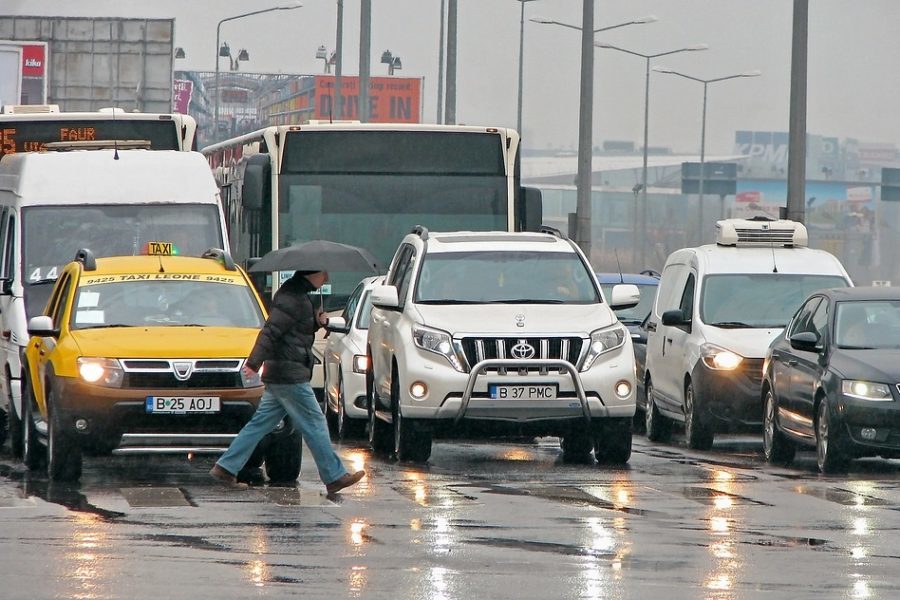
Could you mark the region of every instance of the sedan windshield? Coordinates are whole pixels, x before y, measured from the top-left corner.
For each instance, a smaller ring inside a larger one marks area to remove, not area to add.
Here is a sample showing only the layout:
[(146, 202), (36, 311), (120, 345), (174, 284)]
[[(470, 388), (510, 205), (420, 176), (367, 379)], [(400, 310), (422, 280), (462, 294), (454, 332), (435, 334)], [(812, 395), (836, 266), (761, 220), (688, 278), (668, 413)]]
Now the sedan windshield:
[(839, 347), (851, 349), (873, 349), (900, 348), (900, 301), (892, 300), (845, 302), (836, 303), (835, 322), (835, 342)]
[(102, 327), (193, 326), (260, 328), (263, 323), (261, 311), (249, 287), (235, 284), (192, 281), (121, 281), (110, 283), (87, 285), (79, 287), (73, 306), (71, 322), (72, 329), (84, 329)]
[(426, 254), (420, 271), (415, 296), (415, 302), (436, 304), (533, 303), (585, 304), (600, 302), (593, 275), (574, 253), (511, 251), (485, 251), (479, 252)]
[(700, 300), (700, 319), (709, 325), (733, 328), (784, 328), (806, 296), (820, 289), (848, 286), (847, 280), (839, 276), (764, 273), (760, 274), (733, 274), (711, 275), (705, 278)]

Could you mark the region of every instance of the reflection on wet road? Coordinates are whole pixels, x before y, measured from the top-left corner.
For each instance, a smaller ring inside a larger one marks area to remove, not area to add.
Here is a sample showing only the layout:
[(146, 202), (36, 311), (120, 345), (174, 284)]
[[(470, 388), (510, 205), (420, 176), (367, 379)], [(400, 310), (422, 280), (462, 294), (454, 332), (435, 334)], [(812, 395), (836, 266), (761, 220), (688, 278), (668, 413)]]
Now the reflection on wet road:
[(262, 486), (243, 491), (226, 490), (208, 479), (209, 457), (119, 457), (87, 460), (80, 484), (57, 484), (27, 473), (21, 463), (0, 454), (0, 568), (4, 598), (241, 598), (245, 597), (372, 598), (439, 600), (482, 598), (686, 599), (801, 598), (884, 599), (897, 597), (900, 578), (900, 462), (873, 459), (855, 462), (849, 476), (820, 477), (812, 454), (799, 456), (792, 469), (765, 466), (758, 439), (723, 436), (712, 452), (694, 452), (682, 446), (656, 445), (636, 436), (634, 454), (627, 468), (562, 463), (558, 441), (551, 438), (493, 443), (445, 440), (437, 442), (429, 465), (402, 464), (373, 454), (362, 444), (344, 443), (339, 450), (351, 469), (367, 468), (371, 476), (336, 497), (327, 497), (309, 459), (296, 486)]

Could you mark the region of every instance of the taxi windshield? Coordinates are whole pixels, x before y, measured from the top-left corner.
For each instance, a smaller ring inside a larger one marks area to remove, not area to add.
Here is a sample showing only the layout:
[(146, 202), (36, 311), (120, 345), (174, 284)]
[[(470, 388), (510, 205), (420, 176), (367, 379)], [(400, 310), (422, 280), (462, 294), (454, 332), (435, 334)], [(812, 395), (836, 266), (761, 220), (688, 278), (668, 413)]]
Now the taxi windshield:
[[(85, 284), (79, 287), (75, 296), (70, 323), (73, 330), (103, 327), (192, 326), (260, 328), (263, 323), (261, 310), (249, 287), (236, 279), (231, 283), (183, 280), (119, 280), (129, 276), (116, 275), (117, 281)], [(152, 277), (145, 275), (136, 275), (132, 277)]]

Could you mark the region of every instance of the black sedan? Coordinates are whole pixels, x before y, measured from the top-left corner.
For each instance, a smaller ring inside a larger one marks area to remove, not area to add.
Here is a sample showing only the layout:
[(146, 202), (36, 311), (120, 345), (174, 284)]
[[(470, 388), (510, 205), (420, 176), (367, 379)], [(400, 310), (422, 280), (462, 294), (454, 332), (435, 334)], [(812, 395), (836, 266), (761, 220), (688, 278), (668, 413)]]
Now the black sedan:
[(824, 474), (846, 470), (850, 459), (863, 456), (900, 457), (900, 289), (885, 287), (858, 287), (823, 290), (808, 297), (785, 329), (771, 344), (765, 361), (762, 394), (764, 425), (764, 450), (767, 462), (787, 465), (793, 458), (797, 444), (816, 446), (818, 467)]

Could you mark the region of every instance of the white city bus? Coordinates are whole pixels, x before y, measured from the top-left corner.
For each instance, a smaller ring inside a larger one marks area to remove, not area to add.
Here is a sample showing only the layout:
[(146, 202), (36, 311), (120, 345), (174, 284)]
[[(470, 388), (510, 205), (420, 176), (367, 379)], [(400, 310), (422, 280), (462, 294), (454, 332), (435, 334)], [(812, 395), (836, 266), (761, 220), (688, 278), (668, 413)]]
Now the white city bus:
[[(418, 224), (434, 230), (537, 230), (542, 220), (540, 191), (520, 186), (519, 134), (513, 130), (493, 127), (342, 122), (269, 127), (203, 148), (219, 186), (229, 231), (232, 252), (236, 260), (245, 261), (277, 248), (312, 239), (325, 239), (365, 247), (386, 267), (402, 237)], [(322, 292), (325, 311), (339, 311), (358, 282), (369, 273), (335, 273)], [(279, 285), (280, 276), (268, 279), (262, 291), (270, 296)], [(313, 386), (321, 388), (321, 368), (315, 369)]]
[(33, 151), (43, 151), (47, 142), (76, 142), (107, 140), (147, 140), (152, 150), (196, 150), (196, 122), (193, 117), (176, 113), (172, 114), (158, 114), (127, 112), (119, 108), (102, 109), (96, 112), (60, 112), (57, 105), (5, 105), (0, 112), (0, 158), (9, 153)]

